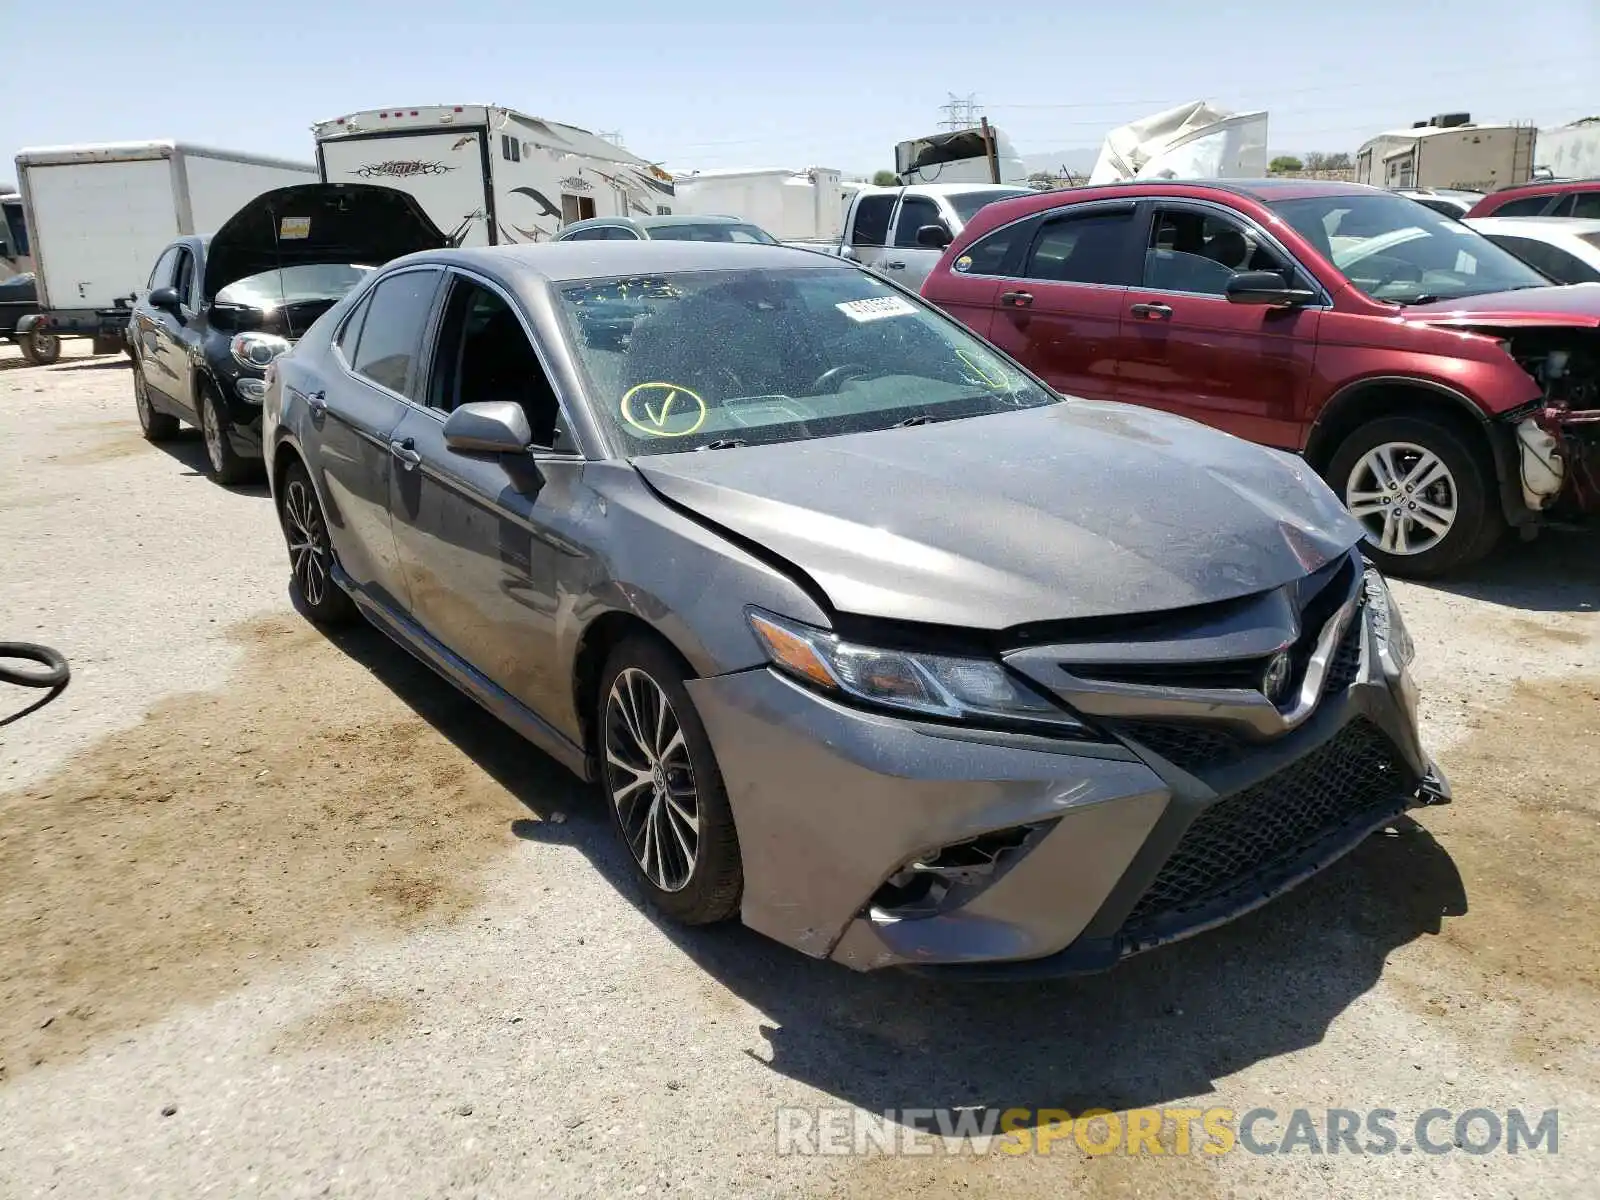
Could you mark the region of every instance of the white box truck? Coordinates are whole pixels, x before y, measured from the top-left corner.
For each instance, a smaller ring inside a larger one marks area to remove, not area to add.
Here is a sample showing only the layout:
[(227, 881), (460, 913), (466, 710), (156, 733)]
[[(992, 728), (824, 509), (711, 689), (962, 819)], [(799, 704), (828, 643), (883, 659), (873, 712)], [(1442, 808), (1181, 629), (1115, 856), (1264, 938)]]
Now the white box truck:
[(567, 224), (596, 216), (666, 215), (674, 211), (673, 179), (657, 166), (586, 130), (488, 104), (364, 110), (313, 125), (321, 181), (378, 183), (410, 193), (455, 246), (480, 246), (549, 240)]
[(840, 170), (812, 166), (799, 171), (782, 168), (715, 169), (676, 174), (674, 184), (679, 213), (735, 216), (759, 226), (783, 242), (835, 242), (843, 232), (846, 203)]
[(62, 333), (94, 336), (97, 353), (124, 349), (129, 304), (145, 284), (158, 255), (169, 242), (182, 235), (209, 234), (246, 203), (266, 190), (314, 180), (315, 166), (168, 141), (153, 141), (25, 149), (16, 156), (19, 189), (36, 279), (39, 312), (23, 319), (18, 339), (30, 363), (55, 361)]

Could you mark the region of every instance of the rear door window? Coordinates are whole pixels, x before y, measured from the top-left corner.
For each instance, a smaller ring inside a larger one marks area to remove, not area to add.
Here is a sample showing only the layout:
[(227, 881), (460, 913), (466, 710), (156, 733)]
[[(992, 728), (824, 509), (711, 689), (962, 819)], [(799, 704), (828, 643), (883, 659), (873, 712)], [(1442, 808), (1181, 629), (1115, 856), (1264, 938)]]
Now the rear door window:
[(1552, 201), (1552, 197), (1548, 195), (1539, 195), (1512, 200), (1494, 210), (1495, 216), (1533, 216), (1543, 214)]
[(956, 273), (978, 275), (1003, 276), (1016, 273), (1024, 251), (1038, 225), (1036, 220), (1021, 220), (981, 238), (955, 259), (952, 268)]
[(1572, 207), (1571, 216), (1581, 219), (1586, 218), (1600, 218), (1600, 191), (1578, 193), (1571, 197)]
[(370, 298), (352, 364), (354, 371), (370, 381), (408, 398), (413, 398), (419, 358), (440, 275), (437, 270), (411, 270), (393, 275), (377, 283)]
[(1129, 266), (1128, 248), (1134, 220), (1134, 210), (1131, 206), (1125, 209), (1070, 212), (1045, 220), (1034, 241), (1023, 272), (1025, 278), (1038, 281), (1125, 286), (1135, 282), (1134, 272)]
[(895, 206), (895, 197), (891, 195), (861, 197), (858, 201), (849, 240), (850, 245), (882, 247), (887, 243), (890, 220)]

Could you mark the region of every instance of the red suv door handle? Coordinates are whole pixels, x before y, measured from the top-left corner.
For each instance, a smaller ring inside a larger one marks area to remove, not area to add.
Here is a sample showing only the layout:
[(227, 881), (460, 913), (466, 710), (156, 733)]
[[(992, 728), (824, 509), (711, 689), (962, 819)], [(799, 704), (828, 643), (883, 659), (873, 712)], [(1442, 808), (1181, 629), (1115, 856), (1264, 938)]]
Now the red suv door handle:
[(1139, 318), (1156, 321), (1171, 319), (1173, 312), (1172, 308), (1166, 304), (1154, 303), (1135, 303), (1130, 310), (1131, 314)]
[(1000, 298), (1003, 304), (1009, 307), (1022, 308), (1031, 307), (1035, 298), (1031, 293), (1023, 291), (1008, 291), (1001, 293)]

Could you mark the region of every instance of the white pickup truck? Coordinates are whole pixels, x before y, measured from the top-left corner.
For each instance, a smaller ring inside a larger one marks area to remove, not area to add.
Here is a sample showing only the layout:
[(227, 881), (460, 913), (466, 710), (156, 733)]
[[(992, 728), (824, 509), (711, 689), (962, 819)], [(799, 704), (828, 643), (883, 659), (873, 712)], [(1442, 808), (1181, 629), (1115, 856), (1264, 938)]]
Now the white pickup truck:
[(926, 184), (896, 187), (864, 187), (855, 192), (848, 205), (842, 238), (838, 244), (806, 242), (790, 243), (851, 259), (880, 272), (914, 290), (919, 288), (946, 248), (980, 208), (995, 201), (1034, 193), (1023, 186), (964, 183), (960, 184)]

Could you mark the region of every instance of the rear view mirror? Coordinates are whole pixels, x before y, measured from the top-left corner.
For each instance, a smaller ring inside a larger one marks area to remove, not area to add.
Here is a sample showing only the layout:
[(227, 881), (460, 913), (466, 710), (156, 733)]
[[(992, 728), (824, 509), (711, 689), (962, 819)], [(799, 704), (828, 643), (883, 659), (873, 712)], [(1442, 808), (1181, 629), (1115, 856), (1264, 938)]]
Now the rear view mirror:
[(180, 297), (176, 289), (169, 287), (161, 287), (153, 290), (149, 293), (148, 300), (151, 306), (158, 310), (172, 312), (176, 312), (180, 306)]
[(530, 427), (525, 413), (518, 403), (507, 401), (488, 401), (461, 405), (450, 414), (443, 427), (443, 434), (447, 447), (454, 451), (473, 454), (524, 453), (531, 442)]
[(1246, 271), (1237, 273), (1228, 281), (1225, 291), (1226, 298), (1230, 303), (1280, 307), (1294, 306), (1313, 302), (1318, 297), (1308, 290), (1291, 287), (1277, 271)]
[(949, 246), (953, 240), (952, 234), (943, 226), (936, 224), (930, 224), (919, 227), (916, 236), (916, 241), (918, 246), (926, 248), (942, 250)]

